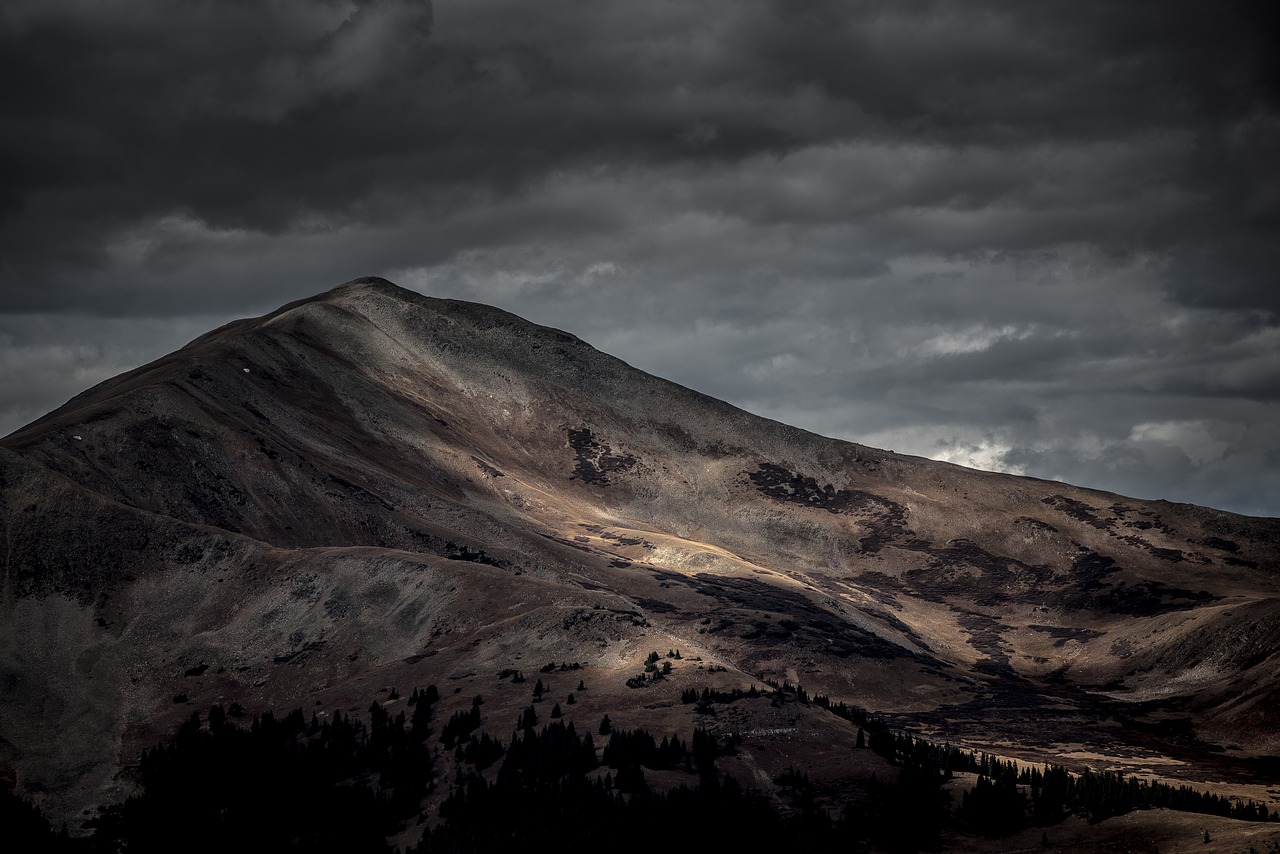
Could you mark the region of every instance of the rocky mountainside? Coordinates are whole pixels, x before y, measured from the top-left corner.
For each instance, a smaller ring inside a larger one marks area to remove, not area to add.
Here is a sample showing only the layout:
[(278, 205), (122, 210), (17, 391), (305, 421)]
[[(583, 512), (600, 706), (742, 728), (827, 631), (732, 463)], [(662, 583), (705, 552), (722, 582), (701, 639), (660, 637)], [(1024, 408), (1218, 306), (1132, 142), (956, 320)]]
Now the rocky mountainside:
[[(0, 626), (0, 759), (54, 816), (71, 816), (123, 794), (136, 755), (196, 709), (234, 700), (249, 710), (367, 705), (370, 693), (434, 682), (463, 701), (484, 692), (487, 715), (516, 717), (529, 692), (507, 677), (560, 663), (545, 679), (590, 684), (575, 708), (586, 719), (603, 711), (660, 730), (688, 724), (681, 691), (783, 679), (870, 710), (907, 730), (1032, 760), (1156, 771), (1172, 778), (1249, 781), (1280, 740), (1280, 521), (1115, 495), (1037, 479), (986, 473), (821, 437), (756, 416), (632, 368), (573, 337), (486, 306), (420, 296), (380, 279), (360, 279), (268, 315), (223, 326), (162, 359), (97, 386), (1, 442), (0, 505), (5, 534)], [(763, 747), (740, 761), (760, 781), (797, 756), (809, 756), (819, 776), (852, 772), (832, 748), (853, 736), (815, 713), (775, 708), (731, 722)], [(650, 651), (681, 651), (666, 680), (639, 679)]]

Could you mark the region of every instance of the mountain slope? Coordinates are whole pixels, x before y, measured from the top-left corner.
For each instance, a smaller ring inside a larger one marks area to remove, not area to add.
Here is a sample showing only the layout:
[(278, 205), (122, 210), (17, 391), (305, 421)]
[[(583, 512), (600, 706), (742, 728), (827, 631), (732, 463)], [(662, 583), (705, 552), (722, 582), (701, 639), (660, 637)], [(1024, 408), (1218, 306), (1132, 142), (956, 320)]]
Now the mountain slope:
[[(581, 662), (594, 679), (591, 710), (628, 707), (644, 719), (676, 715), (661, 698), (709, 681), (736, 686), (761, 673), (855, 702), (916, 730), (1043, 760), (1099, 754), (1134, 768), (1159, 766), (1191, 778), (1233, 771), (1222, 758), (1275, 752), (1280, 721), (1280, 522), (976, 471), (831, 440), (764, 419), (636, 370), (571, 336), (481, 305), (423, 297), (378, 279), (361, 279), (265, 316), (228, 325), (151, 364), (102, 384), (0, 442), (0, 509), (6, 528), (0, 663), (0, 759), (16, 768), (23, 785), (69, 813), (122, 792), (117, 768), (194, 706), (235, 699), (251, 709), (351, 702), (381, 687), (451, 681), (470, 694), (508, 690), (494, 674), (551, 662)], [(665, 685), (627, 689), (649, 650), (682, 649), (684, 663)], [(833, 737), (820, 726), (788, 722), (819, 745)], [(522, 700), (512, 693), (492, 708), (517, 710)]]

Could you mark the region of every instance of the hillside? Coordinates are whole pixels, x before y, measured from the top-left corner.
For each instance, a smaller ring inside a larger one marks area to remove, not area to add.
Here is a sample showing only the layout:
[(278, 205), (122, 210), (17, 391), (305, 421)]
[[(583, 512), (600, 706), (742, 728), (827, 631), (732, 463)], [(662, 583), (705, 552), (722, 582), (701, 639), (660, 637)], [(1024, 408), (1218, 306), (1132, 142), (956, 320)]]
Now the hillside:
[[(53, 816), (77, 816), (130, 790), (127, 765), (196, 710), (236, 701), (249, 711), (360, 708), (392, 686), (440, 685), (446, 716), (480, 694), (500, 734), (528, 702), (528, 682), (541, 675), (561, 698), (581, 681), (589, 686), (565, 714), (593, 728), (602, 714), (656, 733), (691, 730), (695, 712), (680, 692), (787, 681), (870, 710), (899, 729), (1032, 761), (1154, 772), (1173, 780), (1222, 781), (1262, 798), (1266, 757), (1280, 751), (1280, 522), (973, 470), (825, 438), (765, 419), (639, 371), (573, 337), (483, 305), (423, 297), (380, 279), (361, 279), (269, 314), (216, 329), (171, 355), (97, 386), (0, 442), (0, 513), (5, 525), (5, 571), (0, 616), (0, 759)], [(855, 729), (813, 707), (739, 703), (716, 718), (760, 745), (734, 761), (764, 787), (794, 760), (832, 782), (866, 772), (850, 754)], [(673, 665), (667, 678), (631, 688), (653, 650)]]

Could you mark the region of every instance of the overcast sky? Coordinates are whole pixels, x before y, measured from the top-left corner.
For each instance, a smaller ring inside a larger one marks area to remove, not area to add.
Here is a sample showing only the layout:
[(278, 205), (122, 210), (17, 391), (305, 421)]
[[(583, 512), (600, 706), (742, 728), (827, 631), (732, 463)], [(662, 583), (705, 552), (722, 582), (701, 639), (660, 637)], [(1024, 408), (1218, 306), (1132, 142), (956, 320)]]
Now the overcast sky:
[(10, 432), (97, 381), (171, 351), (211, 327), (373, 273), (431, 295), (482, 301), (571, 332), (636, 366), (759, 413), (828, 435), (958, 463), (1261, 515), (1280, 516), (1280, 63), (1277, 3), (1135, 0), (891, 2), (457, 0), (453, 2), (270, 0), (7, 0), (0, 8), (0, 433)]

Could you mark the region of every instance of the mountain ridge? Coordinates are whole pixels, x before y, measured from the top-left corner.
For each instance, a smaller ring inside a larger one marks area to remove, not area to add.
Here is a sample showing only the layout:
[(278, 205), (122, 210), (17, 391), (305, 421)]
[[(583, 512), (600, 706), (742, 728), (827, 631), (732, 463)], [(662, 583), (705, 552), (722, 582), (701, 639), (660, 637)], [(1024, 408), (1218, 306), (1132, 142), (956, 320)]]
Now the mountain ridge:
[[(723, 679), (771, 675), (859, 701), (906, 727), (981, 747), (1012, 741), (1029, 757), (1052, 758), (1100, 747), (1123, 767), (1165, 767), (1201, 777), (1277, 748), (1280, 522), (923, 460), (811, 434), (648, 375), (568, 334), (483, 305), (427, 297), (369, 277), (207, 333), (174, 353), (97, 386), (0, 441), (0, 508), (6, 527), (0, 758), (68, 811), (128, 788), (118, 768), (190, 703), (235, 699), (254, 709), (356, 696), (373, 685), (450, 680), (481, 690), (492, 675), (526, 660), (584, 661), (613, 687), (598, 692), (625, 707), (640, 700), (624, 683), (650, 648), (685, 648)], [(60, 746), (56, 734), (91, 715), (103, 716), (92, 736)], [(1096, 732), (1100, 715), (1119, 733)]]

